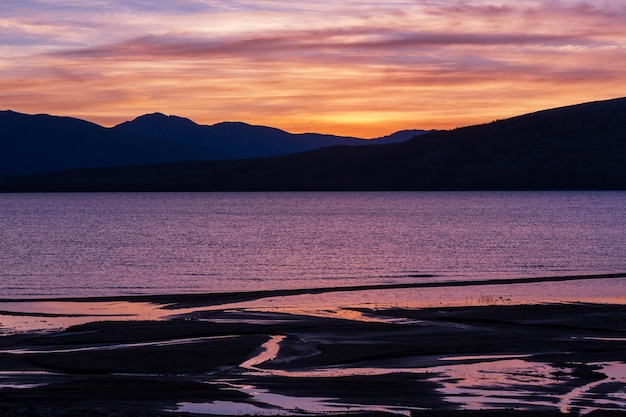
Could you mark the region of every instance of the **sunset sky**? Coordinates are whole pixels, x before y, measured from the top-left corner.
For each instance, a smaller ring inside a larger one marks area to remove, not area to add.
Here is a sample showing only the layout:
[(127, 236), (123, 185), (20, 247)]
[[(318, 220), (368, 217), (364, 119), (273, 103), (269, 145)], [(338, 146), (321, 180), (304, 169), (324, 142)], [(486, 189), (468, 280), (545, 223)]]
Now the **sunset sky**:
[(0, 109), (80, 117), (107, 127), (155, 111), (187, 117), (203, 125), (232, 120), (277, 127), (296, 133), (307, 131), (373, 137), (404, 129), (452, 128), (562, 105), (626, 96), (626, 0), (525, 0), (509, 2), (491, 0), (357, 1), (277, 1), (167, 0), (1, 0), (0, 5)]

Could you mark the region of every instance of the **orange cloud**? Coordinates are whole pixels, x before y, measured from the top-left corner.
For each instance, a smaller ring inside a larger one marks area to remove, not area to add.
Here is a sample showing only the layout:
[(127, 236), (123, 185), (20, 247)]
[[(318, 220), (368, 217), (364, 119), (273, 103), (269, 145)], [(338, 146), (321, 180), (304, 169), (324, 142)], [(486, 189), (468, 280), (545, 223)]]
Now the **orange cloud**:
[[(356, 10), (334, 4), (337, 19), (322, 19), (325, 2), (289, 3), (293, 10), (274, 10), (276, 2), (259, 2), (245, 10), (219, 2), (219, 11), (207, 10), (198, 2), (180, 2), (181, 10), (174, 14), (171, 6), (155, 6), (150, 15), (139, 14), (140, 2), (129, 2), (132, 13), (141, 23), (114, 33), (110, 40), (104, 33), (116, 25), (110, 15), (90, 30), (71, 22), (77, 18), (61, 20), (57, 35), (44, 44), (40, 33), (50, 34), (50, 21), (44, 18), (21, 25), (4, 59), (0, 58), (0, 101), (3, 107), (25, 112), (62, 114), (85, 118), (109, 126), (145, 113), (157, 111), (184, 116), (208, 124), (230, 119), (275, 126), (295, 132), (314, 131), (372, 137), (407, 128), (448, 128), (483, 122), (544, 108), (618, 96), (626, 78), (626, 30), (622, 24), (626, 8), (599, 2), (573, 3), (565, 7), (562, 2), (523, 1), (508, 5), (462, 0), (426, 2), (401, 9), (384, 2), (349, 2)], [(222, 19), (213, 26), (202, 26), (210, 16)], [(253, 20), (257, 13), (278, 27)], [(184, 6), (196, 11), (186, 16)], [(87, 15), (90, 22), (99, 21), (94, 15)], [(301, 26), (292, 23), (300, 15)], [(237, 16), (246, 24), (238, 27)], [(19, 16), (11, 16), (12, 21), (19, 22)]]

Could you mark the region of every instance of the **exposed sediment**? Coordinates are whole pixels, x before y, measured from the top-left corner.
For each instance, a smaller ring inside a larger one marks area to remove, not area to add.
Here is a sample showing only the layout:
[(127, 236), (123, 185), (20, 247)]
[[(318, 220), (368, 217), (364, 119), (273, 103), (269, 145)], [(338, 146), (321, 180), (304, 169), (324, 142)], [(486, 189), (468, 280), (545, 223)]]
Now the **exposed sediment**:
[[(317, 399), (317, 408), (305, 410), (309, 413), (348, 413), (438, 415), (470, 408), (489, 409), (489, 415), (517, 415), (524, 411), (549, 414), (617, 412), (626, 406), (626, 375), (620, 373), (626, 359), (626, 306), (593, 304), (548, 304), (530, 305), (409, 309), (360, 309), (360, 313), (375, 320), (363, 321), (272, 312), (229, 310), (199, 311), (163, 321), (101, 321), (75, 326), (59, 332), (14, 334), (0, 338), (0, 404), (9, 416), (21, 409), (27, 416), (40, 410), (59, 409), (71, 417), (73, 410), (111, 410), (118, 415), (158, 415), (166, 410), (179, 410), (180, 403), (213, 404), (251, 404), (267, 414), (302, 413), (299, 398)], [(261, 356), (272, 342), (272, 355)], [(284, 403), (279, 405), (271, 395), (279, 396)]]

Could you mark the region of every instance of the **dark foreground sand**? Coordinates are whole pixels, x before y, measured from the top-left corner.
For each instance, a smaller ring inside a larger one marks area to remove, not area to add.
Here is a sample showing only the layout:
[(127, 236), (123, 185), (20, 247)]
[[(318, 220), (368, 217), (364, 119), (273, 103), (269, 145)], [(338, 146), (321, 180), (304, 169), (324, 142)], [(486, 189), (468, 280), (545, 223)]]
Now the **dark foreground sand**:
[[(251, 414), (271, 415), (277, 411), (241, 387), (291, 397), (328, 398), (336, 407), (332, 415), (389, 415), (396, 412), (418, 416), (509, 416), (578, 414), (585, 411), (591, 415), (626, 415), (619, 409), (626, 394), (625, 379), (606, 374), (601, 364), (626, 362), (626, 305), (555, 304), (545, 305), (363, 310), (359, 312), (375, 321), (236, 310), (199, 311), (164, 321), (93, 322), (53, 333), (9, 335), (0, 338), (0, 374), (22, 388), (0, 388), (0, 416), (172, 416), (180, 403), (212, 403), (255, 404), (260, 410)], [(441, 374), (441, 366), (488, 365), (508, 357), (528, 365), (523, 372), (516, 367), (495, 376), (485, 389), (488, 399), (474, 393), (478, 411), (462, 411), (467, 383), (479, 384), (486, 375)], [(330, 414), (325, 407), (305, 411), (299, 404), (285, 401), (283, 412), (294, 415)], [(256, 357), (267, 349), (277, 348), (276, 357)], [(459, 387), (457, 392), (444, 390), (449, 386)]]

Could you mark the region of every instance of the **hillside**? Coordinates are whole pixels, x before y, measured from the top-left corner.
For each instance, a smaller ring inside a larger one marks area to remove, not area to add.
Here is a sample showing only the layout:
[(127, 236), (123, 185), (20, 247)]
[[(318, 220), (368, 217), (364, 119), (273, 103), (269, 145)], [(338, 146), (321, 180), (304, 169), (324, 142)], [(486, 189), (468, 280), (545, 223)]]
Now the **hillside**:
[(153, 139), (130, 133), (113, 131), (92, 123), (73, 118), (42, 115), (29, 115), (8, 111), (0, 111), (0, 175), (13, 175), (50, 172), (65, 169), (101, 166), (125, 166), (145, 163), (172, 162), (188, 160), (195, 154), (204, 157), (205, 151), (201, 148)]
[[(369, 145), (379, 141), (318, 134), (293, 134), (277, 129), (240, 123), (221, 123), (211, 126), (199, 125), (188, 119), (160, 114), (145, 115), (111, 128), (105, 128), (96, 124), (73, 118), (44, 115), (29, 115), (8, 111), (0, 111), (0, 176), (35, 174), (81, 168), (130, 166), (151, 163), (168, 163), (186, 161), (203, 161), (253, 158), (291, 154), (334, 145)], [(381, 143), (406, 140), (424, 131), (406, 131), (382, 138)]]
[(141, 166), (118, 169), (98, 169), (56, 173), (49, 176), (37, 176), (4, 182), (3, 190), (172, 190), (202, 191), (225, 190), (411, 190), (540, 189), (626, 189), (626, 97), (542, 111), (482, 125), (426, 134), (401, 143), (362, 147), (334, 147), (288, 156), (238, 161), (204, 162)]
[(367, 140), (360, 138), (318, 134), (314, 133), (292, 134), (276, 128), (252, 125), (240, 122), (223, 122), (212, 125), (199, 125), (188, 119), (175, 116), (168, 116), (158, 113), (142, 116), (114, 127), (115, 131), (130, 132), (164, 140), (183, 142), (199, 146), (209, 151), (213, 160), (238, 159), (246, 159), (293, 154), (326, 147), (342, 145), (351, 146), (357, 146), (399, 142), (407, 140), (426, 132), (418, 130), (401, 131), (385, 137)]

